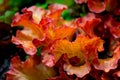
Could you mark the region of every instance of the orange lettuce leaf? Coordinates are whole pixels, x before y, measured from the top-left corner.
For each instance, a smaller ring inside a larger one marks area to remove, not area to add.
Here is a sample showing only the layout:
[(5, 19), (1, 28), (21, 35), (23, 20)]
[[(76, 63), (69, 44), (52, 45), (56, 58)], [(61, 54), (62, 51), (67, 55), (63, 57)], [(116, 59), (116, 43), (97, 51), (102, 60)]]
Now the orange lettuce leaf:
[(51, 13), (50, 14), (49, 12), (47, 17), (51, 18), (55, 20), (58, 20), (60, 17), (62, 13), (66, 8), (67, 10), (67, 6), (62, 4), (53, 4), (49, 6), (48, 7)]
[[(61, 28), (54, 29), (52, 28), (46, 29), (45, 34), (46, 34), (46, 38), (45, 39), (41, 41), (37, 39), (37, 38), (33, 40), (33, 43), (37, 46), (35, 47), (42, 46), (46, 47), (52, 44), (55, 40), (60, 39), (64, 39), (65, 38), (69, 40), (72, 40), (73, 36), (75, 32), (76, 28), (64, 27), (59, 27)], [(66, 32), (63, 32), (64, 31)]]
[[(112, 69), (116, 69), (118, 65), (118, 62), (120, 58), (120, 45), (119, 47), (120, 44), (118, 44), (118, 45), (114, 50), (112, 53), (113, 53), (113, 56), (111, 58), (103, 59), (99, 59), (94, 62), (93, 63), (94, 67), (99, 70), (104, 70), (102, 71), (108, 72)], [(97, 63), (97, 61), (98, 61), (98, 62)]]
[[(53, 55), (48, 54), (50, 53), (50, 48), (54, 42), (55, 41), (59, 39), (63, 39), (72, 40), (74, 34), (76, 30), (76, 28), (74, 27), (70, 27), (65, 25), (63, 26), (61, 25), (60, 27), (56, 27), (54, 23), (55, 22), (51, 22), (54, 21), (48, 18), (45, 19), (42, 19), (40, 24), (42, 25), (44, 32), (46, 36), (44, 40), (41, 41), (37, 39), (34, 39), (33, 42), (36, 47), (42, 46), (43, 49), (42, 49), (41, 53), (43, 57), (43, 58), (42, 62), (46, 64), (48, 66), (53, 66), (55, 64), (53, 60), (54, 56), (53, 58)], [(48, 63), (46, 63), (46, 61), (51, 61)], [(64, 31), (66, 32), (63, 32)]]
[[(89, 73), (90, 69), (89, 60), (92, 60), (90, 61), (91, 63), (93, 59), (94, 61), (94, 57), (96, 60), (96, 56), (97, 52), (95, 51), (102, 51), (103, 49), (103, 42), (100, 38), (96, 37), (92, 38), (91, 39), (85, 36), (78, 36), (74, 42), (71, 42), (65, 39), (61, 40), (57, 40), (53, 45), (51, 49), (52, 49), (52, 53), (55, 59), (55, 62), (57, 62), (63, 54), (67, 54), (67, 55), (69, 59), (76, 56), (81, 59), (80, 60), (79, 63), (81, 64), (78, 66), (73, 66), (69, 63), (65, 64), (64, 66), (64, 70), (68, 72), (67, 73), (68, 75), (72, 75), (74, 74), (78, 77), (82, 77)], [(93, 48), (89, 45), (92, 45), (96, 48)], [(83, 69), (84, 73), (82, 75), (82, 71)], [(80, 71), (78, 74), (78, 70)], [(86, 48), (88, 47), (91, 49)], [(94, 56), (91, 56), (92, 55)], [(49, 61), (48, 62), (49, 64)]]
[(32, 16), (31, 12), (29, 12), (22, 14), (16, 13), (13, 19), (12, 24), (13, 28), (15, 26), (22, 26), (26, 29), (31, 30), (31, 34), (36, 35), (37, 38), (42, 39), (44, 38), (43, 30), (40, 28), (38, 24), (34, 23), (31, 17)]
[[(76, 29), (77, 28), (75, 28), (64, 26), (65, 27), (61, 27), (57, 29), (55, 29), (55, 37), (53, 38), (57, 39), (61, 39), (65, 38), (69, 40), (71, 40), (74, 33), (75, 33)], [(63, 31), (64, 31), (64, 32), (63, 33)]]
[[(53, 41), (56, 39), (62, 38), (66, 38), (71, 39), (71, 38), (74, 33), (76, 29), (68, 26), (69, 23), (70, 24), (69, 22), (67, 25), (67, 21), (66, 23), (65, 20), (61, 18), (61, 14), (63, 11), (63, 10), (67, 9), (67, 6), (66, 5), (58, 4), (53, 4), (47, 7), (49, 8), (49, 9), (46, 14), (45, 17), (43, 17), (39, 23), (39, 27), (42, 28), (43, 31), (45, 35), (45, 39), (43, 40), (38, 41), (39, 43), (39, 45), (44, 46), (42, 45), (47, 45), (47, 46)], [(65, 30), (67, 31), (63, 33), (62, 31), (63, 31)], [(36, 42), (35, 44), (37, 45)], [(35, 42), (34, 40), (33, 42)]]
[(40, 56), (39, 58), (34, 56), (35, 57), (29, 57), (25, 62), (21, 61), (19, 57), (17, 56), (16, 56), (12, 58), (11, 62), (10, 69), (6, 74), (6, 80), (44, 80), (49, 78), (55, 75), (55, 73), (53, 69), (51, 68), (49, 68), (45, 66), (41, 63)]
[(87, 35), (91, 37), (94, 37), (95, 36), (94, 32), (94, 28), (101, 22), (101, 19), (100, 18), (96, 18), (95, 16), (96, 15), (92, 13), (88, 13), (87, 15), (81, 18), (78, 18), (76, 21), (77, 26), (83, 30), (85, 32), (80, 32)]
[(57, 24), (62, 24), (64, 21), (61, 17), (62, 12), (67, 9), (67, 6), (62, 4), (51, 4), (53, 5), (49, 5), (48, 8), (49, 9), (46, 14), (42, 19), (39, 24), (39, 25), (44, 26), (50, 23), (54, 24), (57, 28)]
[[(42, 62), (48, 66), (52, 66), (56, 63), (53, 61), (54, 59), (53, 55), (49, 54), (50, 52), (50, 48), (54, 42), (55, 41), (59, 39), (63, 39), (72, 40), (72, 37), (75, 32), (76, 28), (65, 27), (61, 27), (56, 29), (51, 30), (51, 31), (50, 33), (48, 29), (47, 31), (48, 33), (46, 34), (49, 34), (45, 36), (48, 38), (43, 41), (35, 40), (34, 39), (33, 43), (38, 46), (42, 45), (43, 47), (43, 51), (42, 49), (41, 53), (43, 57), (43, 58)], [(64, 31), (66, 32), (63, 32)]]
[[(89, 55), (89, 56), (93, 54), (96, 54), (96, 50), (98, 51), (102, 51), (103, 49), (103, 42), (100, 38), (96, 37), (95, 37), (91, 39), (85, 36), (80, 36), (76, 38), (75, 42), (70, 42), (69, 40), (65, 39), (64, 38), (59, 40), (55, 40), (52, 44), (52, 46), (48, 49), (43, 50), (41, 54), (42, 54), (43, 58), (42, 62), (46, 65), (52, 67), (50, 66), (54, 66), (56, 62), (60, 59), (61, 55), (65, 54), (65, 52), (68, 56), (68, 58), (71, 58), (77, 56), (79, 59), (80, 57), (80, 64), (83, 64), (85, 62), (85, 58), (84, 56), (89, 54)], [(89, 53), (86, 49), (88, 45), (90, 47), (89, 52)], [(93, 55), (92, 57), (89, 58), (89, 60), (94, 59)], [(92, 49), (90, 45), (94, 45), (95, 47), (93, 48)], [(95, 57), (97, 56), (95, 55), (94, 55)], [(52, 50), (52, 55), (51, 53)], [(87, 53), (88, 53), (88, 54), (84, 54)], [(48, 58), (45, 58), (46, 57)]]
[[(39, 24), (42, 28), (44, 30), (45, 38), (45, 39), (41, 41), (42, 40), (37, 40), (37, 37), (36, 40), (33, 41), (35, 45), (47, 46), (53, 42), (54, 40), (59, 39), (67, 38), (67, 39), (71, 40), (74, 33), (75, 33), (76, 29), (77, 28), (72, 26), (71, 28), (69, 24), (68, 25), (66, 24), (68, 23), (64, 24), (64, 20), (62, 21), (61, 22), (59, 25), (56, 23), (56, 20), (52, 20), (51, 18), (45, 18), (41, 20)], [(38, 44), (36, 44), (37, 41)], [(66, 32), (63, 32), (64, 31)]]
[(64, 64), (64, 69), (67, 73), (69, 75), (74, 75), (74, 73), (77, 77), (82, 78), (83, 77), (90, 72), (91, 68), (89, 63), (85, 63), (84, 65), (78, 66), (73, 66), (70, 64)]
[(66, 54), (62, 55), (61, 57), (55, 65), (54, 67), (57, 69), (55, 70), (59, 73), (54, 77), (47, 79), (49, 80), (74, 80), (69, 76), (67, 75), (63, 68), (64, 62), (65, 64), (68, 60), (68, 58)]
[(88, 7), (91, 12), (99, 13), (104, 11), (106, 8), (106, 7), (105, 3), (100, 0), (88, 0)]
[(49, 6), (48, 7), (51, 12), (52, 12), (60, 10), (64, 10), (67, 9), (67, 6), (62, 4), (53, 4)]
[(42, 26), (43, 29), (45, 29), (50, 26), (55, 27), (59, 27), (63, 25), (66, 25), (64, 24), (65, 20), (61, 18), (61, 15), (64, 10), (67, 9), (67, 6), (62, 4), (53, 4), (48, 6), (49, 9), (46, 14), (45, 17), (43, 17), (39, 24), (41, 26)]
[[(76, 56), (81, 59), (81, 62), (85, 61), (84, 60), (84, 56), (86, 51), (87, 53), (86, 48), (87, 46), (92, 45), (96, 46), (96, 47), (98, 51), (102, 51), (103, 49), (103, 40), (101, 40), (101, 39), (97, 37), (91, 38), (89, 38), (85, 36), (78, 36), (74, 42), (71, 42), (65, 39), (61, 40), (57, 40), (53, 45), (52, 48), (52, 52), (54, 56), (56, 61), (58, 61), (61, 56), (61, 55), (66, 53), (68, 56), (68, 58), (71, 58)], [(90, 46), (89, 48), (91, 48)]]
[(28, 8), (25, 8), (21, 11), (26, 12), (32, 12), (32, 17), (35, 23), (36, 22), (38, 25), (39, 23), (44, 16), (45, 16), (47, 12), (48, 11), (44, 9), (36, 6), (32, 6)]
[[(75, 32), (76, 28), (73, 28), (65, 26), (63, 27), (51, 29), (49, 28), (50, 29), (46, 31), (47, 36), (46, 34), (47, 38), (48, 38), (52, 41), (56, 40), (57, 39), (61, 39), (65, 38), (69, 40), (71, 40), (73, 35)], [(63, 32), (64, 31), (66, 32)]]
[[(17, 43), (17, 40), (19, 44), (23, 46), (24, 49), (27, 54), (34, 55), (36, 51), (35, 48), (35, 47), (32, 43), (33, 40), (36, 39), (37, 39), (43, 42), (44, 39), (46, 40), (44, 42), (50, 42), (47, 40), (51, 39), (50, 40), (54, 37), (54, 34), (52, 33), (56, 33), (54, 31), (54, 27), (56, 26), (55, 21), (57, 20), (51, 20), (55, 18), (54, 16), (49, 17), (51, 16), (49, 15), (52, 14), (54, 14), (53, 10), (54, 12), (55, 10), (56, 14), (59, 14), (60, 15), (65, 8), (66, 10), (66, 6), (65, 5), (61, 5), (55, 4), (54, 5), (50, 5), (50, 7), (49, 7), (51, 11), (50, 14), (49, 14), (46, 14), (50, 12), (45, 10), (44, 9), (33, 6), (29, 8), (25, 8), (22, 10), (23, 14), (16, 13), (13, 19), (12, 25), (13, 27), (16, 26), (23, 26), (24, 29), (20, 31), (17, 32), (17, 35), (15, 39), (15, 37), (11, 40), (15, 42), (13, 43)], [(43, 18), (43, 16), (45, 18), (45, 22)], [(41, 24), (37, 24), (40, 22), (41, 22)], [(61, 16), (56, 17), (59, 18)], [(41, 46), (43, 45), (38, 44)], [(27, 39), (30, 38), (29, 40)], [(58, 6), (60, 7), (57, 7)], [(60, 11), (62, 12), (59, 12)], [(39, 13), (41, 14), (38, 14)]]
[(16, 34), (16, 37), (12, 36), (12, 42), (17, 45), (21, 45), (26, 53), (30, 55), (34, 55), (37, 51), (37, 50), (33, 43), (32, 44), (32, 39), (31, 35), (26, 35), (25, 35), (23, 31), (25, 31), (27, 34), (31, 33), (26, 31), (25, 30), (21, 31), (18, 30)]
[(44, 15), (46, 12), (45, 10), (34, 6), (33, 6), (29, 8), (25, 8), (21, 11), (23, 12), (22, 14), (16, 13), (14, 17), (13, 16), (12, 26), (14, 27), (18, 26), (22, 26), (23, 28), (23, 30), (19, 31), (17, 31), (16, 36), (17, 37), (12, 37), (12, 42), (16, 44), (16, 43), (20, 43), (16, 45), (21, 45), (27, 54), (32, 55), (33, 55), (37, 52), (36, 48), (32, 42), (34, 38), (36, 38), (40, 40), (43, 40), (45, 37), (43, 30), (37, 23), (39, 23), (41, 19)]

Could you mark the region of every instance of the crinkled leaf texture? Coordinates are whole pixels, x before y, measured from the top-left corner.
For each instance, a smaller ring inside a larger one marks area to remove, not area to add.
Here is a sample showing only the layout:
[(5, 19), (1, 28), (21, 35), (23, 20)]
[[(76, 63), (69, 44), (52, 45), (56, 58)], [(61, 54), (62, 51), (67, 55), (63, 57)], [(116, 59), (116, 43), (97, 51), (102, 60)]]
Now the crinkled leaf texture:
[[(110, 70), (115, 69), (118, 67), (118, 62), (120, 58), (120, 44), (118, 43), (119, 44), (115, 43), (119, 46), (115, 47), (116, 48), (112, 51), (113, 53), (113, 54), (112, 58), (103, 59), (99, 59), (94, 62), (93, 64), (96, 69), (106, 71), (104, 72), (109, 72)], [(98, 61), (98, 62), (97, 63), (97, 61)]]
[(112, 16), (109, 16), (108, 20), (106, 20), (105, 25), (105, 27), (109, 28), (110, 31), (112, 35), (116, 38), (120, 38), (120, 22), (115, 20), (115, 18), (114, 20)]
[(22, 45), (22, 46), (26, 53), (30, 55), (34, 55), (36, 52), (37, 51), (35, 47), (32, 43), (32, 40), (35, 38), (43, 39), (43, 35), (44, 35), (41, 29), (42, 28), (39, 28), (38, 24), (34, 23), (30, 18), (31, 14), (30, 12), (27, 12), (23, 14), (16, 13), (13, 19), (12, 26), (22, 26), (25, 28), (21, 31), (17, 31), (16, 36), (13, 36), (12, 38), (12, 42), (18, 45)]
[[(24, 62), (20, 60), (18, 56), (14, 57), (11, 62), (10, 70), (7, 73), (7, 80), (43, 80), (47, 79), (52, 80), (60, 80), (64, 79), (68, 80), (72, 80), (74, 79), (69, 76), (75, 76), (77, 80), (78, 79), (87, 79), (86, 77), (91, 74), (94, 78), (99, 80), (104, 79), (109, 79), (109, 76), (105, 76), (110, 72), (113, 70), (117, 70), (119, 59), (120, 61), (120, 45), (119, 41), (120, 35), (120, 22), (112, 18), (114, 17), (112, 16), (104, 19), (100, 17), (93, 13), (89, 13), (85, 16), (79, 18), (75, 20), (69, 21), (64, 20), (61, 16), (61, 13), (68, 8), (64, 5), (58, 4), (53, 4), (48, 7), (48, 10), (43, 9), (35, 6), (33, 6), (29, 8), (25, 8), (22, 10), (23, 14), (17, 13), (16, 13), (13, 19), (12, 25), (13, 27), (18, 26), (23, 26), (23, 30), (19, 30), (16, 32), (16, 36), (12, 36), (12, 42), (17, 45), (21, 46), (24, 50), (30, 57), (24, 61)], [(100, 0), (76, 0), (76, 2), (80, 4), (85, 3), (87, 2), (88, 8), (89, 8), (91, 12), (99, 13), (103, 12), (106, 8), (107, 3)], [(102, 59), (97, 56), (101, 53), (110, 54), (111, 52), (112, 56)], [(40, 56), (39, 57), (35, 55), (38, 47), (42, 47)], [(114, 71), (114, 74), (111, 75), (119, 77), (120, 72), (118, 71)], [(98, 30), (98, 33), (102, 33), (99, 38), (96, 32), (95, 34), (95, 30)], [(55, 75), (55, 71), (53, 69), (57, 68), (56, 72), (60, 73)], [(108, 49), (104, 49), (107, 48), (105, 46), (107, 42), (109, 47)], [(110, 35), (105, 34), (105, 33), (107, 29)], [(104, 37), (105, 35), (109, 36), (111, 37)], [(101, 74), (100, 78), (99, 76), (100, 72)], [(105, 1), (109, 2), (109, 0)], [(102, 28), (98, 28), (101, 27), (102, 25)], [(101, 73), (102, 70), (103, 73)], [(104, 31), (101, 30), (106, 30)], [(105, 41), (107, 40), (108, 42)], [(96, 75), (94, 74), (97, 73)]]
[[(23, 12), (22, 14), (16, 13), (13, 19), (12, 24), (13, 27), (20, 26), (22, 26), (24, 29), (20, 31), (17, 31), (16, 36), (13, 36), (12, 38), (12, 42), (16, 44), (17, 45), (21, 45), (27, 54), (32, 55), (34, 55), (37, 51), (36, 47), (33, 43), (34, 38), (35, 39), (38, 39), (40, 42), (50, 42), (46, 40), (52, 40), (58, 38), (65, 37), (63, 38), (67, 37), (66, 38), (72, 37), (71, 36), (72, 33), (73, 35), (75, 28), (74, 29), (69, 27), (67, 32), (62, 34), (61, 30), (65, 30), (67, 27), (63, 28), (61, 28), (57, 29), (57, 27), (63, 26), (64, 20), (63, 20), (60, 18), (62, 11), (66, 9), (67, 7), (64, 5), (57, 4), (53, 4), (49, 6), (49, 10), (47, 10), (34, 6), (33, 6), (29, 8), (25, 8), (21, 11)], [(56, 26), (56, 30), (55, 28)], [(45, 44), (47, 43), (43, 43)]]
[[(51, 49), (52, 49), (52, 52), (54, 56), (56, 61), (58, 61), (62, 54), (67, 53), (68, 54), (68, 58), (71, 58), (75, 56), (79, 57), (79, 58), (84, 60), (81, 60), (81, 61), (85, 60), (83, 59), (85, 57), (82, 57), (86, 54), (84, 53), (87, 52), (86, 50), (88, 46), (89, 46), (90, 49), (91, 47), (89, 45), (92, 45), (96, 47), (98, 51), (102, 51), (103, 49), (103, 41), (98, 37), (91, 38), (84, 36), (80, 36), (82, 35), (78, 36), (74, 42), (71, 42), (65, 39), (56, 41), (53, 45)], [(93, 52), (92, 54), (94, 54)]]
[(6, 73), (7, 77), (7, 79), (5, 80), (44, 80), (49, 78), (55, 75), (55, 71), (51, 68), (49, 68), (45, 66), (41, 63), (40, 57), (30, 57), (24, 62), (22, 62), (18, 56), (14, 56), (16, 57), (13, 57), (11, 61), (10, 70)]
[[(54, 43), (51, 49), (52, 49), (52, 53), (55, 59), (53, 60), (56, 62), (58, 61), (63, 54), (67, 54), (67, 55), (69, 59), (76, 56), (81, 59), (78, 62), (81, 64), (78, 66), (73, 66), (69, 63), (71, 62), (66, 62), (68, 63), (64, 64), (64, 70), (68, 73), (66, 74), (71, 75), (75, 74), (77, 77), (81, 77), (80, 78), (84, 76), (90, 72), (90, 66), (89, 62), (91, 62), (96, 58), (97, 52), (98, 51), (102, 51), (103, 49), (103, 42), (100, 38), (96, 37), (90, 39), (89, 37), (81, 36), (82, 35), (78, 36), (74, 42), (71, 42), (65, 39), (63, 40), (59, 40)], [(49, 61), (48, 62), (49, 64)]]
[(63, 68), (64, 63), (67, 62), (68, 58), (66, 54), (63, 54), (56, 64), (55, 63), (55, 68), (56, 68), (59, 74), (56, 76), (50, 78), (47, 80), (74, 80), (70, 78), (66, 73)]
[[(22, 45), (23, 48), (26, 53), (30, 55), (34, 55), (37, 51), (36, 47), (34, 46), (32, 42), (32, 38), (31, 37), (26, 35), (20, 31), (18, 30), (16, 34), (16, 37), (13, 36), (12, 38), (12, 42), (17, 45)], [(23, 30), (26, 32), (27, 34), (27, 31)], [(30, 32), (28, 32), (28, 33), (29, 33)]]
[(77, 25), (79, 29), (81, 29), (80, 33), (81, 31), (81, 34), (86, 35), (90, 36), (88, 37), (92, 37), (96, 36), (94, 33), (94, 28), (98, 27), (97, 26), (101, 21), (101, 19), (100, 18), (96, 18), (95, 15), (96, 14), (90, 13), (89, 13), (83, 17), (77, 19), (76, 21), (76, 25)]

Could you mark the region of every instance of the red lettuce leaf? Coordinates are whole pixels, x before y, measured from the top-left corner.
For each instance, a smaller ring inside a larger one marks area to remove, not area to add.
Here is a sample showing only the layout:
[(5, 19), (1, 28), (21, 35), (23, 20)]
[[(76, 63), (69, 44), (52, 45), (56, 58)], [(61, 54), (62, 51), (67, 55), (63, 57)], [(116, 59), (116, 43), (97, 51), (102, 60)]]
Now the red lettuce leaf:
[(96, 18), (95, 15), (96, 14), (90, 13), (89, 13), (85, 16), (77, 19), (76, 22), (77, 26), (83, 30), (84, 31), (81, 31), (82, 34), (87, 35), (91, 37), (97, 36), (94, 34), (94, 28), (98, 26), (97, 25), (101, 22), (101, 19), (100, 18)]
[(103, 12), (106, 8), (106, 7), (105, 3), (100, 0), (88, 0), (88, 4), (87, 4), (90, 11), (92, 12), (99, 13)]

